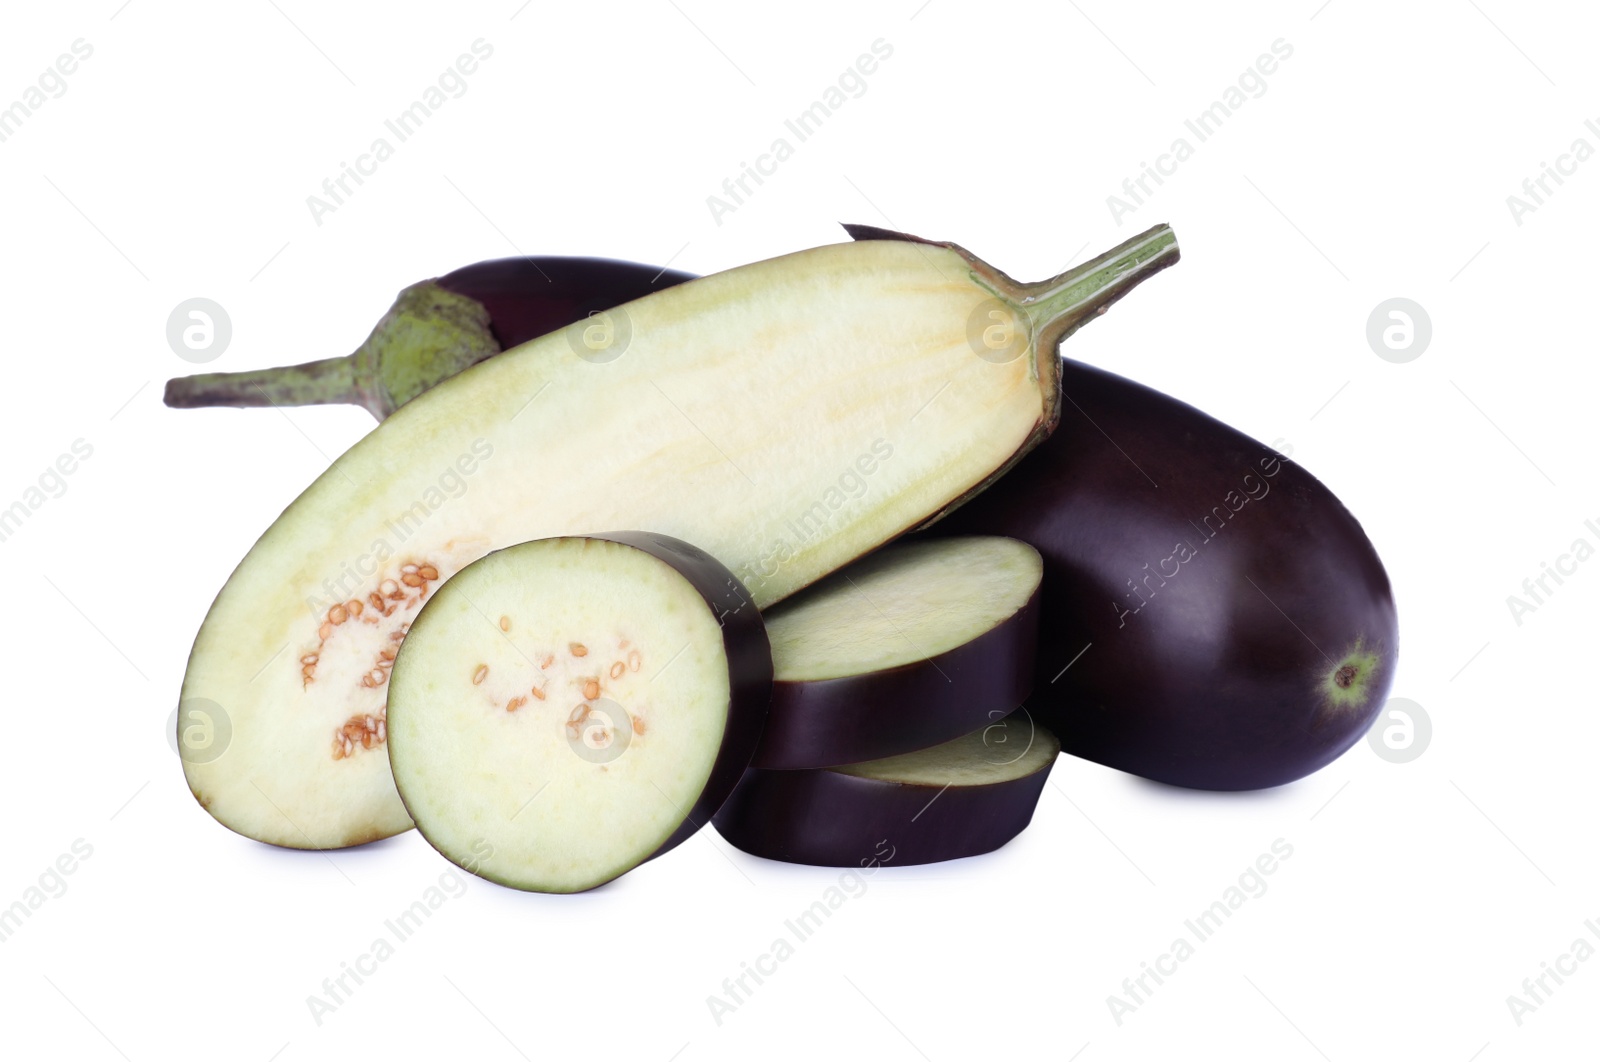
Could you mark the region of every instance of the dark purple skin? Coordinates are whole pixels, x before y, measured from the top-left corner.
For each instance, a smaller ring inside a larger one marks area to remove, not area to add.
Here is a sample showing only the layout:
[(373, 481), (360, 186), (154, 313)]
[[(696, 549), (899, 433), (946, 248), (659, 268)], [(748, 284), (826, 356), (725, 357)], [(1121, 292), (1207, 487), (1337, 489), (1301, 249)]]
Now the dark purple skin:
[(1023, 703), (1033, 685), (1039, 621), (1039, 594), (1037, 590), (1022, 608), (973, 640), (929, 659), (865, 674), (810, 682), (775, 681), (766, 731), (752, 766), (784, 770), (827, 767), (883, 758), (938, 745), (978, 728)]
[(491, 260), (468, 265), (436, 279), (437, 285), (478, 301), (488, 310), (491, 330), (504, 350), (578, 322), (592, 315), (696, 277), (692, 274), (626, 261), (583, 257), (529, 256)]
[(1362, 737), (1382, 708), (1397, 662), (1397, 617), (1388, 576), (1361, 526), (1332, 493), (1299, 465), (1189, 405), (1115, 375), (1064, 358), (1062, 418), (1056, 432), (985, 493), (938, 524), (930, 534), (1000, 534), (1030, 542), (1044, 556), (1043, 610), (1036, 685), (1026, 707), (1061, 738), (1064, 751), (1154, 780), (1203, 790), (1249, 790), (1285, 784), (1325, 766)]
[(729, 706), (721, 745), (701, 794), (672, 835), (648, 858), (653, 859), (677, 846), (706, 824), (738, 785), (761, 739), (771, 697), (773, 666), (765, 625), (741, 582), (711, 554), (683, 540), (654, 532), (630, 531), (586, 536), (632, 546), (670, 565), (698, 591), (719, 619), (729, 670), (730, 689)]
[(889, 866), (925, 864), (987, 853), (1005, 845), (1028, 826), (1054, 760), (1023, 778), (987, 785), (938, 787), (868, 779), (827, 769), (784, 771), (750, 769), (712, 821), (727, 842), (750, 854), (769, 859), (816, 866), (865, 867), (875, 858)]

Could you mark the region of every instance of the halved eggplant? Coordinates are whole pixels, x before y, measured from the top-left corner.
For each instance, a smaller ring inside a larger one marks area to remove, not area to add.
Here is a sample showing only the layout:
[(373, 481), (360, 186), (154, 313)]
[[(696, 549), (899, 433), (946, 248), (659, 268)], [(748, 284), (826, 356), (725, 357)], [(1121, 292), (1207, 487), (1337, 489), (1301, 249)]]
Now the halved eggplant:
[(1212, 790), (1256, 789), (1291, 782), (1328, 764), (1362, 737), (1379, 713), (1395, 673), (1398, 647), (1397, 616), (1389, 579), (1370, 539), (1331, 490), (1286, 456), (1173, 397), (1105, 371), (1065, 359), (1061, 371), (1065, 408), (1058, 431), (982, 497), (930, 532), (1011, 534), (1039, 548), (1045, 564), (1037, 679), (1027, 707), (1060, 736), (1066, 752), (1165, 783)]
[[(735, 573), (763, 609), (982, 489), (1047, 434), (1057, 419), (1057, 342), (1178, 257), (1172, 230), (1161, 226), (1051, 281), (1022, 285), (952, 245), (879, 241), (826, 246), (679, 284), (472, 366), (405, 404), (341, 457), (267, 529), (222, 588), (197, 636), (180, 697), (206, 701), (231, 725), (231, 743), (220, 756), (183, 762), (191, 791), (217, 821), (246, 836), (291, 847), (332, 848), (383, 838), (410, 827), (377, 736), (395, 651), (421, 603), (454, 573), (494, 549), (539, 538), (630, 526), (696, 542)], [(867, 458), (878, 457), (865, 492), (848, 493)]]
[(1042, 561), (1034, 548), (1016, 540), (990, 535), (917, 542), (898, 541), (852, 564), (769, 610), (764, 616), (773, 649), (775, 676), (771, 713), (753, 766), (774, 769), (816, 768), (880, 759), (950, 741), (1019, 706), (1032, 688)]
[(494, 552), (459, 571), (420, 609), (394, 665), (387, 712), (388, 751), (400, 797), (427, 841), (448, 859), (480, 876), (520, 890), (572, 893), (596, 887), (678, 844), (706, 822), (737, 783), (756, 746), (770, 698), (771, 658), (761, 618), (730, 572), (705, 551), (659, 534), (620, 533), (538, 540)]
[(1003, 846), (1027, 826), (1061, 746), (1053, 734), (1018, 711), (996, 722), (938, 746), (875, 761), (825, 769), (784, 771), (750, 769), (712, 821), (720, 834), (735, 847), (763, 858), (821, 866), (864, 866), (874, 858), (891, 865), (921, 864), (981, 854)]

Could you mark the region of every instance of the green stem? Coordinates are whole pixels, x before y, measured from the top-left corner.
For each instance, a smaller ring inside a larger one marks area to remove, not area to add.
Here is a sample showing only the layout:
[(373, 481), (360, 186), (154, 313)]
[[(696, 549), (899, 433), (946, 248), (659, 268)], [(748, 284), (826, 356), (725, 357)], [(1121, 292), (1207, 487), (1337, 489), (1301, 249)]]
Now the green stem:
[(204, 374), (168, 380), (163, 401), (172, 408), (290, 406), (329, 404), (366, 404), (355, 377), (355, 358), (351, 355), (287, 366), (255, 370)]
[(1046, 281), (1020, 285), (1008, 294), (1029, 323), (1038, 351), (1050, 350), (1150, 276), (1178, 262), (1179, 251), (1175, 235), (1169, 226), (1160, 224), (1089, 261)]

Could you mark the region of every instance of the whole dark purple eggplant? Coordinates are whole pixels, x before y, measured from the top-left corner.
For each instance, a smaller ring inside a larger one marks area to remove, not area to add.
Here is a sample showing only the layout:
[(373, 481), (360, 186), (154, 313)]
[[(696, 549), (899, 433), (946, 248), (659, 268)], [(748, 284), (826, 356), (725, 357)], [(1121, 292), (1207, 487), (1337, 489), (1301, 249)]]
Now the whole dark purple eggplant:
[(1070, 753), (1164, 783), (1211, 790), (1257, 789), (1292, 781), (1325, 766), (1362, 737), (1382, 707), (1397, 661), (1397, 619), (1389, 579), (1362, 527), (1326, 486), (1286, 457), (1179, 400), (1111, 373), (1064, 359), (1062, 416), (1058, 430), (987, 491), (939, 523), (931, 534), (1007, 534), (1036, 546), (1045, 562), (1036, 684), (1026, 705)]
[(364, 343), (353, 354), (298, 365), (240, 372), (204, 374), (167, 381), (165, 403), (172, 407), (356, 404), (381, 420), (423, 391), (488, 357), (608, 309), (693, 278), (691, 274), (617, 260), (546, 256), (506, 258), (477, 263), (404, 289)]

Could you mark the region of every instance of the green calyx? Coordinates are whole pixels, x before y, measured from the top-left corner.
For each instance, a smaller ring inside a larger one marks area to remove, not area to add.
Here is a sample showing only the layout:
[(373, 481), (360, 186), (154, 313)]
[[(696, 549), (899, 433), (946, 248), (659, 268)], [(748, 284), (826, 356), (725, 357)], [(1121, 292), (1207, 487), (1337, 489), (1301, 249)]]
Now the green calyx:
[(479, 301), (450, 291), (429, 280), (404, 289), (364, 343), (350, 356), (359, 397), (355, 399), (380, 421), (414, 397), (501, 350), (491, 330), (488, 311)]

